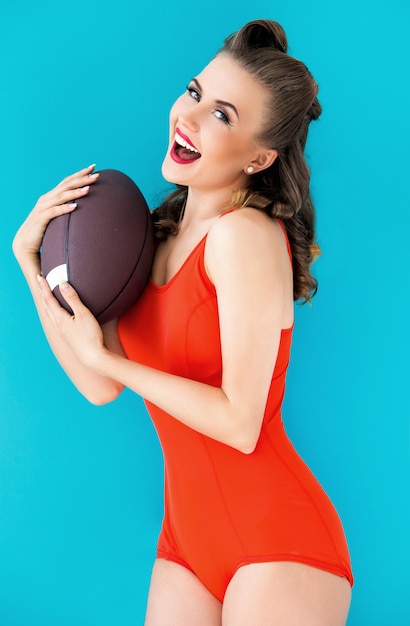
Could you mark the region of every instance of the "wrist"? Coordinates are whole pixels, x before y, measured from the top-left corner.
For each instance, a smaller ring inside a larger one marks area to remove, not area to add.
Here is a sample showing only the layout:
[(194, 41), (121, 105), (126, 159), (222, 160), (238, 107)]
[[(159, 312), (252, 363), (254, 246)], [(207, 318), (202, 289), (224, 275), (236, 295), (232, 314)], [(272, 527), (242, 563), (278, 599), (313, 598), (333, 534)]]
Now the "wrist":
[(13, 253), (18, 263), (22, 269), (24, 271), (33, 267), (36, 271), (36, 273), (39, 273), (40, 267), (40, 251), (29, 251), (25, 250), (13, 245)]
[(84, 364), (91, 369), (97, 374), (107, 377), (113, 378), (112, 371), (115, 370), (114, 363), (116, 355), (103, 345), (99, 350), (93, 351), (94, 352), (88, 356), (88, 362)]

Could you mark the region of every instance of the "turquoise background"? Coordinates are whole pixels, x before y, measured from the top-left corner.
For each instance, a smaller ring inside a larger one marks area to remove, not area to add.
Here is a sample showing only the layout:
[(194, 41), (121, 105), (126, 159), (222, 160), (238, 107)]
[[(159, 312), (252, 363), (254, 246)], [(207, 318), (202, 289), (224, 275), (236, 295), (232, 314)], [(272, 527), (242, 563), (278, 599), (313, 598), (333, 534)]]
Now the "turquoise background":
[(140, 399), (127, 391), (113, 404), (96, 409), (80, 396), (60, 370), (45, 342), (27, 288), (11, 253), (12, 236), (38, 197), (64, 176), (90, 163), (121, 169), (137, 180), (152, 207), (167, 188), (159, 172), (167, 141), (169, 107), (191, 77), (203, 67), (228, 34), (250, 19), (269, 17), (280, 21), (288, 33), (291, 53), (307, 62), (319, 83), (324, 116), (312, 129), (308, 146), (318, 218), (318, 237), (324, 254), (315, 267), (321, 287), (312, 307), (297, 307), (295, 336), (284, 415), (290, 437), (329, 493), (343, 520), (354, 566), (355, 584), (349, 626), (408, 625), (409, 497), (409, 344), (408, 317), (409, 175), (408, 2), (404, 0), (324, 2), (320, 0), (193, 2), (187, 1), (140, 3), (133, 0), (49, 2), (3, 1), (0, 10), (0, 166), (1, 190), (0, 267), (0, 623), (4, 626), (131, 626), (142, 624), (150, 572), (162, 511), (162, 459), (156, 436)]

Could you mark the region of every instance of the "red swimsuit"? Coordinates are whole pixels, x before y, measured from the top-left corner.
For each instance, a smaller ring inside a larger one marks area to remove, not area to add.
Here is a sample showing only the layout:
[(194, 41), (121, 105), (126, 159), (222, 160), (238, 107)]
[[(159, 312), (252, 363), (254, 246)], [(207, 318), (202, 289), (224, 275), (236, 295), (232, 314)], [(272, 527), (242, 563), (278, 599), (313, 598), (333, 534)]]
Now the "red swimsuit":
[[(158, 545), (158, 556), (175, 561), (193, 571), (206, 587), (221, 601), (234, 572), (242, 565), (256, 562), (293, 561), (310, 565), (347, 578), (353, 584), (348, 550), (342, 526), (333, 505), (309, 469), (296, 452), (285, 433), (281, 417), (281, 410), (290, 351), (292, 328), (283, 330), (259, 440), (254, 453), (247, 455), (197, 432), (147, 401), (147, 407), (155, 425), (163, 449), (165, 465), (165, 513)], [(222, 365), (216, 292), (204, 268), (205, 236), (191, 253), (175, 276), (163, 286), (156, 286), (151, 279), (138, 303), (119, 321), (119, 335), (128, 358), (158, 369), (215, 386), (221, 386)]]

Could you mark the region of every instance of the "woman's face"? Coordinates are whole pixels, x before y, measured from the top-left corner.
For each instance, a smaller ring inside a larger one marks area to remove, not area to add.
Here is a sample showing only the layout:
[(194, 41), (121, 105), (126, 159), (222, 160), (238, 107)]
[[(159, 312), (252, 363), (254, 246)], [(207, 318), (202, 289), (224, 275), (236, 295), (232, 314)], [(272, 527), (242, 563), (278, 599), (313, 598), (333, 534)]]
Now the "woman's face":
[(255, 165), (255, 171), (260, 167), (254, 161), (261, 158), (261, 154), (275, 152), (264, 149), (255, 139), (262, 128), (267, 96), (264, 88), (251, 77), (249, 73), (227, 55), (219, 55), (195, 78), (191, 80), (185, 92), (177, 100), (170, 111), (170, 138), (169, 147), (162, 166), (162, 174), (168, 181), (204, 190), (228, 189), (232, 190), (245, 187), (248, 177), (244, 172), (250, 164)]

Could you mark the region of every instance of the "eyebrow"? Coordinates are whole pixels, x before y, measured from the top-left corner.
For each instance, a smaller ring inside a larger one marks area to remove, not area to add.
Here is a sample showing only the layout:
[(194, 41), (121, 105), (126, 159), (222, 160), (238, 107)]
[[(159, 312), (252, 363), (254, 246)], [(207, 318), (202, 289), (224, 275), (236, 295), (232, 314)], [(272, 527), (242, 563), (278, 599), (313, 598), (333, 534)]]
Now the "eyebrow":
[[(221, 100), (217, 99), (219, 100), (215, 100), (216, 104), (228, 107), (233, 110), (239, 120), (239, 117), (238, 112), (236, 108), (233, 104), (226, 101)], [(194, 79), (191, 79), (191, 82), (195, 84), (199, 91), (202, 93), (202, 88), (199, 82), (196, 78), (192, 78)]]

